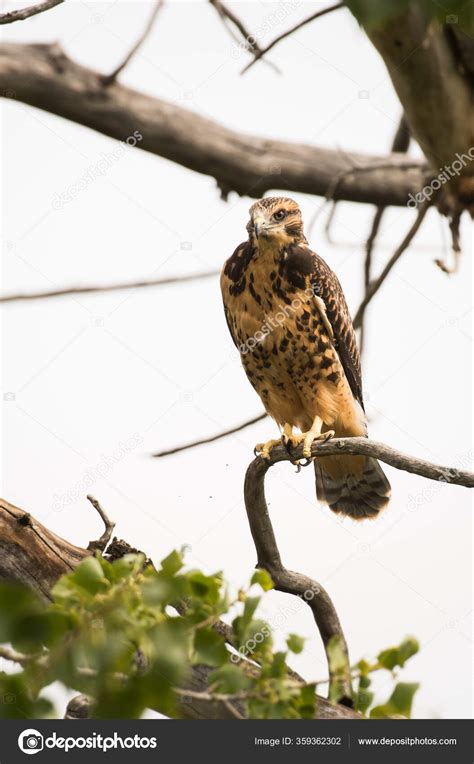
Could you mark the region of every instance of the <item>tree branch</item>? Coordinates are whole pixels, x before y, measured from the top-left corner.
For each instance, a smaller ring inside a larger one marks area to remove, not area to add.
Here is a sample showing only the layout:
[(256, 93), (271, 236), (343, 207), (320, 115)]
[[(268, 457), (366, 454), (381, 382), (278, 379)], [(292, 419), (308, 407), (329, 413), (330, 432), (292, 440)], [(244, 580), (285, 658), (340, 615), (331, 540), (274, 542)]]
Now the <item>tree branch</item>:
[(7, 303), (59, 297), (67, 295), (72, 295), (116, 291), (127, 289), (134, 289), (152, 287), (159, 287), (177, 283), (182, 283), (190, 281), (197, 281), (217, 276), (221, 272), (218, 270), (180, 276), (159, 278), (150, 280), (141, 280), (129, 282), (113, 284), (74, 286), (42, 291), (0, 295), (0, 303)]
[[(324, 196), (335, 177), (342, 177), (334, 194), (334, 198), (377, 204), (404, 206), (410, 193), (416, 194), (424, 184), (424, 161), (414, 161), (407, 167), (405, 157), (394, 154), (384, 158), (350, 153), (242, 134), (180, 107), (130, 89), (115, 81), (108, 89), (103, 86), (101, 75), (70, 60), (58, 45), (30, 45), (6, 43), (0, 45), (0, 92), (15, 99), (81, 124), (122, 141), (135, 133), (141, 134), (136, 146), (196, 171), (214, 177), (221, 188), (253, 197), (260, 197), (267, 191), (275, 188)], [(354, 167), (367, 168), (363, 175), (353, 172)]]
[(291, 459), (284, 446), (272, 450), (272, 460), (268, 461), (258, 457), (250, 464), (246, 474), (244, 486), (244, 499), (251, 531), (257, 553), (257, 567), (267, 570), (273, 581), (276, 590), (300, 597), (311, 609), (325, 648), (329, 663), (329, 647), (332, 639), (337, 638), (346, 658), (345, 676), (341, 678), (335, 676), (330, 672), (330, 688), (342, 696), (346, 703), (351, 703), (351, 693), (350, 667), (347, 643), (336, 610), (329, 595), (321, 585), (307, 576), (288, 570), (283, 566), (269, 515), (265, 497), (264, 484), (265, 475), (272, 464), (281, 459), (273, 460), (274, 451), (282, 449), (286, 454), (286, 458)]
[(340, 2), (316, 12), (290, 29), (275, 38), (265, 49), (255, 50), (254, 59), (248, 64), (244, 68), (241, 73), (242, 74), (249, 70), (258, 60), (284, 39), (289, 36), (304, 26), (317, 19), (340, 8), (344, 7), (345, 3)]
[(0, 14), (0, 25), (3, 25), (13, 23), (17, 21), (24, 20), (48, 10), (64, 2), (64, 0), (45, 0), (45, 1), (32, 6), (25, 7), (25, 8)]
[(143, 32), (120, 64), (108, 75), (103, 76), (102, 81), (104, 86), (108, 87), (116, 80), (118, 76), (128, 64), (133, 57), (145, 41), (152, 29), (155, 21), (159, 12), (163, 6), (165, 0), (157, 0), (157, 1)]
[(92, 505), (97, 511), (105, 525), (105, 529), (101, 537), (97, 540), (89, 542), (87, 549), (92, 552), (99, 551), (103, 553), (109, 542), (113, 531), (115, 527), (115, 522), (111, 521), (105, 511), (100, 504), (98, 500), (91, 495), (87, 495), (87, 498)]
[(234, 427), (211, 436), (201, 439), (179, 446), (166, 450), (152, 454), (153, 458), (159, 458), (175, 454), (179, 452), (193, 448), (201, 445), (210, 443), (240, 431), (245, 428), (265, 419), (267, 416), (266, 412), (252, 419), (246, 421)]
[[(230, 21), (233, 26), (237, 29), (241, 36), (240, 44), (244, 43), (245, 49), (259, 57), (263, 56), (263, 52), (260, 47), (254, 35), (250, 33), (241, 20), (231, 9), (220, 0), (208, 0), (216, 10), (226, 26), (226, 21)], [(277, 72), (279, 73), (278, 68), (271, 62), (264, 61)], [(236, 38), (231, 32), (233, 39), (239, 42)]]
[[(372, 256), (375, 243), (386, 207), (382, 206), (378, 206), (375, 211), (370, 232), (366, 244), (366, 250), (364, 264), (364, 288), (366, 292), (370, 285), (372, 270)], [(410, 143), (410, 131), (403, 113), (394, 136), (391, 148), (392, 152), (407, 153)], [(365, 333), (363, 319), (360, 326), (360, 349), (363, 354)]]
[[(474, 489), (474, 472), (435, 464), (411, 455), (407, 455), (385, 444), (362, 437), (349, 437), (347, 438), (333, 438), (324, 443), (315, 441), (312, 447), (312, 457), (347, 454), (373, 457), (395, 468), (432, 480)], [(303, 459), (303, 445), (299, 446), (289, 454), (285, 447), (281, 445), (271, 449), (269, 460), (264, 460), (259, 456), (251, 463), (258, 465), (264, 461), (265, 473), (268, 468), (281, 461), (292, 461)]]
[[(331, 689), (348, 702), (351, 697), (350, 665), (346, 640), (334, 605), (328, 594), (320, 584), (304, 575), (288, 570), (283, 566), (266, 503), (264, 484), (266, 474), (273, 464), (283, 461), (293, 461), (303, 457), (303, 444), (289, 454), (285, 446), (272, 447), (269, 460), (258, 456), (249, 466), (245, 477), (244, 496), (250, 528), (257, 552), (257, 567), (267, 570), (273, 581), (276, 590), (301, 597), (311, 609), (327, 653)], [(418, 458), (406, 455), (381, 443), (361, 437), (334, 439), (324, 442), (315, 442), (312, 446), (312, 457), (340, 454), (362, 455), (374, 457), (396, 468), (434, 480), (474, 488), (474, 472), (439, 466)], [(347, 659), (343, 676), (331, 673), (330, 652), (331, 642), (336, 637)]]

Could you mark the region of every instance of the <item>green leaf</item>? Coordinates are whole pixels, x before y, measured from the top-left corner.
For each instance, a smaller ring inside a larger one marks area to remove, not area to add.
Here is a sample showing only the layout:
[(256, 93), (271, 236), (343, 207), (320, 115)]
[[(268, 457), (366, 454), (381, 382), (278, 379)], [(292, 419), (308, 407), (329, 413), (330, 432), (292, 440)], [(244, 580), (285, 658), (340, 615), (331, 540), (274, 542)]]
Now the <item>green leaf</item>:
[(98, 559), (94, 557), (86, 557), (73, 572), (60, 578), (53, 588), (52, 593), (53, 597), (56, 602), (67, 602), (72, 600), (75, 596), (82, 600), (86, 600), (98, 593), (106, 590), (110, 587), (110, 583), (104, 575), (104, 571)]
[(405, 683), (399, 682), (395, 687), (389, 699), (385, 704), (374, 707), (370, 714), (370, 718), (381, 718), (398, 717), (402, 716), (406, 718), (410, 718), (413, 698), (419, 687), (419, 683)]
[(43, 613), (45, 609), (43, 604), (33, 592), (25, 587), (13, 584), (8, 584), (0, 583), (0, 642), (9, 642), (25, 633), (23, 626), (24, 622)]
[(270, 575), (266, 570), (262, 569), (257, 569), (254, 573), (251, 580), (251, 585), (256, 584), (260, 585), (263, 591), (267, 591), (274, 588), (274, 584)]
[(223, 637), (210, 628), (201, 628), (196, 631), (194, 639), (194, 648), (196, 655), (195, 662), (209, 665), (215, 667), (221, 666), (228, 659), (229, 655)]
[(245, 690), (251, 686), (251, 681), (249, 677), (245, 675), (241, 668), (227, 663), (211, 673), (209, 677), (209, 683), (216, 686), (217, 692), (228, 694), (234, 694), (240, 691)]
[(408, 659), (419, 651), (419, 643), (414, 637), (407, 637), (399, 646), (386, 649), (380, 652), (377, 658), (380, 665), (389, 670), (393, 670), (396, 666), (403, 667)]
[(178, 551), (174, 550), (165, 558), (161, 562), (161, 566), (164, 573), (169, 576), (174, 576), (178, 571), (182, 569), (184, 563), (182, 555)]
[(348, 660), (346, 651), (341, 636), (335, 635), (330, 638), (327, 647), (328, 661), (331, 674), (335, 674), (345, 672), (348, 668)]
[(288, 637), (286, 641), (289, 650), (294, 653), (298, 654), (302, 652), (304, 647), (305, 639), (298, 635), (292, 633)]
[(315, 685), (306, 685), (301, 688), (299, 697), (296, 703), (298, 713), (301, 718), (314, 718), (317, 700), (315, 692)]
[(273, 654), (273, 660), (269, 669), (269, 675), (275, 678), (287, 677), (286, 653), (280, 651)]
[(365, 715), (365, 714), (372, 703), (375, 694), (367, 689), (359, 687), (355, 700), (355, 710)]
[(245, 637), (248, 639), (253, 638), (253, 635), (249, 633), (249, 627), (252, 621), (252, 618), (260, 602), (260, 597), (247, 597), (245, 601), (243, 613), (235, 618), (232, 623), (233, 629), (239, 641), (243, 641)]

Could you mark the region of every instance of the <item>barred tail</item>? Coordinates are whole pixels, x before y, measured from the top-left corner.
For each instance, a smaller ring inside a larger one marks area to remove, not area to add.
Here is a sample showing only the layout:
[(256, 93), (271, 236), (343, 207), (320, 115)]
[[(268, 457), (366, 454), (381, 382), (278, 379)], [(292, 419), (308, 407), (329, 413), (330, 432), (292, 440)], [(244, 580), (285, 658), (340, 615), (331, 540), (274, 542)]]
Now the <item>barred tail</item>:
[(321, 457), (315, 460), (316, 492), (318, 500), (328, 504), (331, 510), (337, 513), (347, 514), (357, 520), (368, 518), (375, 518), (388, 502), (390, 497), (390, 485), (377, 459), (366, 457), (338, 456), (336, 457)]

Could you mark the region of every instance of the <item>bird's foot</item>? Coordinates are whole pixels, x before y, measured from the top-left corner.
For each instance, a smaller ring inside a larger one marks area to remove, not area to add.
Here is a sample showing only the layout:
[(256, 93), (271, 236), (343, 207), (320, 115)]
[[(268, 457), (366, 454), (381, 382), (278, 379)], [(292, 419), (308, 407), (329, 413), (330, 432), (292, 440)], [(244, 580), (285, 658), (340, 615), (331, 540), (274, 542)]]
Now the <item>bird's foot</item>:
[(310, 459), (311, 455), (312, 444), (316, 441), (324, 443), (326, 442), (335, 436), (335, 430), (328, 430), (322, 433), (316, 433), (310, 430), (302, 435), (303, 447), (303, 455), (305, 458)]
[(269, 460), (271, 455), (270, 453), (273, 447), (281, 445), (281, 439), (272, 439), (264, 443), (260, 443), (255, 446), (254, 450), (254, 454), (263, 458), (264, 459)]

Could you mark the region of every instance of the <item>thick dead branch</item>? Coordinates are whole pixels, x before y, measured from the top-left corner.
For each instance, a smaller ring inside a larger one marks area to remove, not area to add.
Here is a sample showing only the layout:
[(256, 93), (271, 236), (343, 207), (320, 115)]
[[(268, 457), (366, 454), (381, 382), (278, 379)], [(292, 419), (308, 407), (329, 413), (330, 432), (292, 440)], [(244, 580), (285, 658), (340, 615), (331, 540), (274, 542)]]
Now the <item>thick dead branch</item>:
[(353, 324), (356, 329), (361, 327), (366, 309), (369, 304), (384, 282), (393, 268), (414, 238), (422, 223), (427, 211), (432, 204), (428, 202), (424, 202), (419, 206), (416, 218), (406, 235), (385, 266), (378, 278), (369, 285), (356, 313), (353, 320)]
[(254, 64), (280, 42), (295, 32), (311, 22), (340, 8), (344, 7), (345, 3), (341, 2), (316, 12), (290, 29), (278, 36), (267, 46), (263, 49), (259, 50), (255, 49), (254, 58), (242, 71), (242, 74), (249, 70)]
[[(87, 556), (93, 554), (90, 550), (74, 546), (47, 529), (28, 513), (0, 498), (0, 580), (25, 585), (37, 592), (48, 601), (51, 597), (50, 590), (60, 576), (71, 571)], [(209, 676), (214, 669), (203, 664), (193, 667), (188, 683), (182, 692), (179, 701), (180, 714), (183, 718), (202, 719), (219, 719), (236, 718), (237, 714), (244, 715), (245, 710), (242, 702), (234, 701), (229, 706), (229, 702), (216, 701), (211, 694)], [(334, 704), (318, 695), (317, 718), (361, 718), (354, 711), (342, 705)], [(81, 695), (71, 700), (66, 712), (66, 718), (88, 718), (93, 712), (93, 702), (87, 696)], [(125, 542), (114, 539), (108, 548), (107, 559), (117, 559), (125, 554), (136, 551)], [(2, 648), (1, 657), (23, 664), (32, 658), (7, 648)], [(241, 661), (242, 671), (257, 673), (260, 667), (248, 661)], [(222, 625), (222, 630), (218, 629), (224, 636), (229, 627), (221, 621), (216, 626)], [(298, 681), (303, 681), (294, 671), (291, 675)]]
[[(142, 137), (136, 144), (140, 148), (215, 178), (220, 187), (253, 197), (261, 197), (267, 190), (274, 189), (324, 195), (335, 177), (341, 178), (333, 198), (376, 204), (404, 206), (410, 193), (416, 194), (424, 184), (424, 162), (414, 160), (408, 168), (406, 157), (395, 154), (385, 157), (350, 154), (317, 147), (242, 134), (180, 107), (127, 88), (116, 81), (108, 89), (103, 86), (102, 75), (70, 60), (58, 45), (0, 44), (0, 93), (83, 125), (122, 141), (137, 132)], [(354, 167), (369, 167), (363, 174), (351, 172)]]
[(190, 281), (197, 281), (213, 277), (219, 275), (219, 270), (174, 277), (168, 277), (146, 280), (141, 280), (123, 283), (96, 285), (73, 286), (44, 291), (9, 294), (5, 295), (0, 295), (0, 303), (9, 303), (33, 300), (59, 297), (63, 296), (103, 292), (118, 291), (125, 289), (135, 289), (153, 287), (159, 287), (177, 283), (182, 283)]
[(13, 23), (17, 21), (24, 20), (48, 10), (64, 2), (64, 0), (44, 0), (46, 1), (20, 9), (0, 14), (0, 25), (3, 25)]
[(103, 84), (107, 87), (111, 85), (116, 80), (118, 76), (125, 68), (143, 44), (151, 31), (158, 14), (164, 4), (164, 0), (158, 0), (142, 33), (136, 42), (122, 61), (109, 75), (105, 75), (102, 79)]
[(207, 438), (201, 439), (166, 450), (152, 454), (153, 457), (158, 458), (171, 455), (186, 450), (205, 444), (210, 443), (240, 431), (245, 428), (250, 426), (266, 418), (268, 414), (264, 413), (254, 418), (246, 421), (234, 427), (221, 432)]

